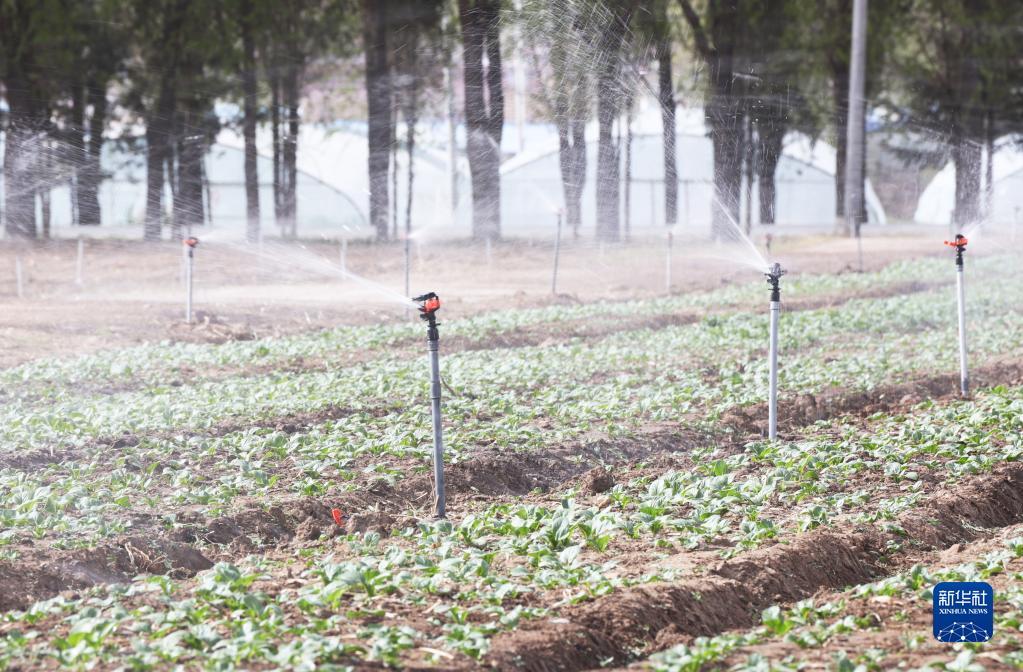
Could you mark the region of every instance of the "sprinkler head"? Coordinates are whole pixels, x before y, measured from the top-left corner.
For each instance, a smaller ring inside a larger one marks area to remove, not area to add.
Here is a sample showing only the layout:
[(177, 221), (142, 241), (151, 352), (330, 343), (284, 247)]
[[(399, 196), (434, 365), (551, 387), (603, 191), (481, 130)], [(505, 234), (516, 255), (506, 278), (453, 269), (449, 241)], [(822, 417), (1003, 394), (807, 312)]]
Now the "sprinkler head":
[(956, 235), (953, 241), (944, 241), (945, 245), (954, 248), (956, 252), (956, 264), (961, 267), (963, 264), (963, 255), (966, 250), (966, 247), (968, 243), (968, 239), (962, 234), (956, 234)]
[(420, 317), (425, 320), (434, 320), (436, 311), (440, 308), (441, 305), (439, 297), (435, 293), (431, 292), (411, 299), (415, 302), (420, 303), (419, 309), (421, 314)]
[(199, 239), (194, 237), (188, 237), (183, 240), (183, 244), (192, 249), (196, 248), (199, 244)]
[(771, 290), (771, 301), (780, 301), (780, 278), (788, 272), (781, 268), (780, 264), (776, 262), (768, 270), (765, 274), (766, 277)]

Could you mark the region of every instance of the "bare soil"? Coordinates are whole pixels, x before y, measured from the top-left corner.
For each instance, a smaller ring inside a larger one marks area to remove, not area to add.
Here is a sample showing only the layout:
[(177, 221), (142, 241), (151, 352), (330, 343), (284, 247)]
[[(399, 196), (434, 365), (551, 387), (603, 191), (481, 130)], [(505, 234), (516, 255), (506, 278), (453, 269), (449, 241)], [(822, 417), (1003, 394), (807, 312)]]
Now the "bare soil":
[(837, 590), (892, 573), (900, 566), (898, 555), (888, 552), (888, 541), (938, 550), (981, 537), (983, 529), (1004, 527), (1023, 521), (1023, 464), (1008, 464), (991, 473), (938, 492), (897, 520), (907, 534), (883, 533), (874, 528), (842, 532), (820, 529), (798, 536), (786, 544), (779, 544), (722, 562), (697, 579), (643, 585), (619, 591), (599, 600), (562, 611), (555, 621), (531, 622), (516, 630), (494, 637), (486, 663), (499, 669), (531, 670), (537, 672), (583, 670), (605, 667), (610, 659), (620, 664), (678, 641), (678, 632), (688, 637), (711, 634), (754, 625), (763, 609), (773, 604), (794, 602), (825, 590)]
[[(178, 245), (92, 240), (86, 242), (81, 286), (75, 283), (76, 241), (54, 241), (27, 246), (5, 241), (0, 248), (0, 368), (40, 357), (65, 356), (158, 341), (217, 342), (288, 334), (343, 325), (383, 323), (407, 319), (406, 310), (394, 300), (403, 290), (402, 246), (395, 244), (350, 244), (346, 268), (380, 287), (332, 274), (331, 266), (339, 263), (336, 243), (307, 243), (302, 250), (274, 245), (263, 252), (213, 238), (202, 244), (196, 254), (196, 324), (185, 326), (181, 251)], [(605, 246), (603, 251), (587, 241), (565, 243), (561, 255), (557, 297), (551, 295), (551, 251), (549, 243), (517, 242), (497, 243), (488, 265), (482, 246), (465, 243), (432, 243), (421, 246), (413, 257), (411, 292), (435, 290), (443, 297), (445, 315), (457, 317), (486, 311), (561, 303), (638, 298), (665, 295), (664, 248), (660, 241)], [(844, 273), (858, 266), (855, 242), (831, 237), (776, 238), (772, 253), (795, 273)], [(689, 250), (675, 251), (672, 292), (686, 292), (756, 279), (756, 271), (708, 256), (709, 245), (702, 243)], [(876, 270), (895, 260), (941, 254), (940, 235), (926, 230), (917, 235), (866, 237), (863, 242), (865, 270)], [(22, 261), (23, 298), (17, 296), (15, 258)]]
[[(175, 512), (179, 527), (168, 533), (159, 517), (135, 510), (124, 513), (135, 532), (88, 551), (67, 551), (42, 542), (25, 541), (16, 547), (20, 555), (16, 561), (0, 562), (0, 611), (24, 607), (65, 590), (105, 583), (121, 583), (140, 572), (188, 576), (218, 560), (235, 560), (245, 555), (355, 532), (377, 531), (384, 535), (431, 515), (434, 494), (432, 477), (417, 459), (408, 458), (399, 465), (405, 476), (391, 485), (370, 474), (360, 474), (347, 492), (320, 499), (289, 497), (268, 508), (262, 501), (238, 502), (232, 514), (211, 519), (188, 507)], [(534, 497), (543, 504), (547, 494), (574, 488), (593, 500), (614, 486), (615, 478), (632, 478), (647, 472), (653, 477), (671, 468), (692, 469), (689, 453), (696, 447), (712, 445), (729, 455), (764, 435), (763, 410), (745, 406), (726, 412), (713, 433), (692, 428), (696, 418), (646, 425), (627, 437), (609, 438), (601, 433), (540, 451), (522, 452), (495, 447), (479, 448), (462, 461), (446, 467), (449, 507), (463, 515), (501, 500)], [(945, 404), (958, 398), (957, 378), (934, 374), (865, 392), (822, 394), (820, 403), (811, 394), (782, 402), (779, 425), (784, 435), (818, 421), (845, 415), (863, 422), (876, 412), (906, 412), (925, 399)], [(975, 380), (979, 383), (1023, 384), (1023, 363), (1011, 358), (976, 369)], [(344, 408), (328, 408), (321, 412), (267, 420), (263, 424), (289, 433), (349, 413)], [(75, 458), (67, 451), (54, 456), (41, 450), (0, 466), (30, 468)], [(97, 445), (113, 447), (135, 445), (142, 437), (127, 435), (98, 440)], [(218, 435), (240, 428), (229, 418), (209, 432)], [(357, 474), (376, 459), (369, 455), (348, 467)], [(649, 549), (626, 560), (630, 563), (649, 563)], [(338, 526), (330, 513), (335, 507), (343, 513), (343, 528)], [(780, 521), (792, 512), (778, 511), (771, 514)], [(128, 547), (151, 550), (125, 555)], [(163, 559), (138, 564), (137, 557)]]

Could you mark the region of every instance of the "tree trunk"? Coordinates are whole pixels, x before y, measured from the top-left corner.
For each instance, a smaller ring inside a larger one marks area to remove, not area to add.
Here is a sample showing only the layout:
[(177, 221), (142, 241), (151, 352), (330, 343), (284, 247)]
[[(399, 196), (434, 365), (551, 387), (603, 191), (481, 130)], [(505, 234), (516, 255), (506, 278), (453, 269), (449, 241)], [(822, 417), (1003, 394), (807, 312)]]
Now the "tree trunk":
[(5, 220), (5, 231), (9, 237), (36, 238), (35, 201), (36, 186), (35, 171), (35, 157), (38, 151), (36, 146), (43, 127), (44, 120), (39, 112), (27, 78), (20, 69), (10, 68), (6, 79), (9, 119), (6, 133), (4, 162)]
[(71, 103), (70, 126), (66, 133), (72, 176), (70, 183), (71, 191), (71, 202), (72, 222), (73, 226), (80, 226), (82, 208), (80, 187), (84, 179), (84, 173), (87, 169), (88, 159), (88, 150), (85, 143), (86, 105), (86, 86), (77, 75), (71, 89)]
[[(565, 220), (574, 238), (578, 238), (581, 225), (581, 199), (586, 177), (587, 161), (585, 139), (585, 129), (589, 106), (589, 85), (588, 72), (579, 68), (589, 68), (589, 63), (576, 63), (578, 57), (574, 51), (568, 51), (562, 43), (556, 41), (552, 46), (550, 59), (561, 72), (559, 85), (554, 88), (551, 104), (559, 141), (559, 164), (565, 210)], [(579, 30), (572, 34), (583, 40), (583, 35)]]
[[(504, 108), (502, 65), (499, 36), (500, 0), (459, 0), (459, 13), (463, 36), (464, 84), (467, 137), (467, 153), (472, 181), (473, 223), (473, 235), (476, 240), (500, 238), (500, 150), (503, 132)], [(488, 61), (484, 67), (484, 53)]]
[[(633, 158), (632, 154), (633, 134), (632, 126), (633, 120), (633, 98), (630, 93), (626, 106), (626, 131), (624, 167), (624, 236), (626, 241), (630, 241), (631, 231), (632, 178)], [(651, 212), (651, 225), (656, 222), (655, 212)]]
[(722, 120), (712, 130), (712, 142), (714, 153), (714, 205), (712, 217), (712, 234), (715, 239), (731, 240), (738, 225), (742, 175), (741, 171), (743, 154), (741, 125)]
[(558, 121), (559, 147), (559, 160), (565, 209), (566, 223), (573, 232), (573, 237), (578, 237), (581, 224), (581, 198), (585, 180), (586, 167), (585, 124), (584, 120), (573, 119), (559, 116)]
[(39, 192), (41, 207), (41, 237), (48, 240), (51, 236), (51, 214), (52, 210), (51, 205), (52, 201), (51, 196), (51, 191), (49, 185), (42, 185)]
[(669, 228), (678, 224), (678, 183), (676, 137), (676, 111), (671, 52), (671, 41), (666, 28), (658, 43), (658, 56), (659, 102), (661, 107), (664, 153), (665, 208), (665, 223)]
[(392, 100), (392, 112), (390, 136), (392, 138), (389, 167), (391, 183), (390, 190), (392, 200), (390, 204), (391, 210), (391, 234), (394, 239), (399, 237), (399, 202), (400, 198), (399, 189), (399, 148), (398, 135), (399, 97), (395, 88)]
[(281, 156), (282, 142), (280, 108), (281, 110), (281, 79), (276, 64), (270, 77), (271, 85), (271, 122), (273, 153), (273, 187), (275, 224), (282, 229), (284, 220), (282, 207), (283, 199), (282, 164)]
[(288, 123), (288, 133), (283, 155), (285, 178), (285, 188), (283, 196), (283, 211), (289, 238), (293, 239), (297, 237), (297, 145), (299, 137), (300, 118), (298, 109), (299, 103), (299, 81), (301, 65), (295, 61), (298, 57), (293, 54), (292, 61), (286, 70), (286, 78), (284, 84), (284, 90), (286, 99)]
[(150, 115), (146, 132), (147, 156), (146, 201), (144, 233), (145, 240), (160, 240), (163, 215), (164, 166), (168, 159), (170, 140), (170, 125), (169, 118), (173, 111), (173, 96), (170, 83), (165, 81), (169, 78), (165, 73), (155, 115)]
[(713, 152), (714, 206), (712, 210), (712, 236), (716, 239), (729, 239), (734, 235), (733, 228), (738, 226), (741, 191), (743, 148), (743, 101), (735, 88), (734, 61), (738, 28), (739, 9), (737, 0), (728, 0), (720, 3), (712, 20), (715, 47), (714, 56), (710, 60), (712, 83), (711, 97), (707, 107), (707, 115), (711, 133)]
[(832, 60), (832, 83), (833, 109), (836, 138), (835, 192), (836, 196), (836, 233), (846, 235), (850, 234), (845, 216), (845, 189), (848, 119), (849, 69), (848, 63), (844, 63), (839, 60)]
[(744, 216), (743, 228), (746, 235), (751, 234), (753, 205), (752, 200), (757, 149), (755, 138), (756, 134), (755, 126), (751, 115), (747, 114), (744, 123), (744, 137), (743, 178), (744, 190), (743, 199), (746, 205)]
[(621, 0), (617, 0), (610, 10), (611, 15), (610, 22), (603, 28), (600, 51), (602, 58), (598, 65), (597, 80), (597, 105), (598, 139), (596, 196), (597, 238), (603, 241), (617, 241), (620, 237), (620, 199), (621, 195), (619, 150), (613, 134), (613, 123), (620, 117), (623, 103), (621, 88), (621, 58), (630, 11)]
[(609, 87), (609, 83), (615, 80), (600, 76), (598, 83), (598, 101), (597, 105), (598, 127), (598, 139), (596, 197), (597, 236), (600, 241), (617, 241), (620, 235), (619, 212), (620, 185), (619, 176), (619, 158), (613, 135), (613, 124), (618, 111), (616, 103), (612, 100), (615, 94), (614, 89)]
[(379, 241), (388, 240), (388, 231), (390, 198), (388, 182), (392, 137), (392, 83), (388, 59), (387, 0), (363, 0), (363, 39), (365, 51), (368, 118), (369, 219)]
[(175, 195), (173, 209), (173, 228), (179, 234), (190, 235), (196, 227), (202, 226), (205, 220), (203, 190), (203, 170), (202, 163), (205, 152), (205, 143), (204, 136), (199, 126), (199, 115), (195, 109), (188, 109), (183, 116), (180, 137), (178, 144), (178, 168), (177, 191)]
[(982, 145), (966, 135), (962, 128), (953, 129), (953, 142), (952, 155), (956, 173), (955, 188), (955, 206), (953, 214), (953, 224), (959, 231), (978, 220), (980, 212)]
[(260, 214), (256, 140), (258, 101), (255, 43), (253, 33), (254, 10), (252, 0), (243, 0), (241, 26), (244, 63), (243, 68), (244, 120), (243, 128), (244, 142), (244, 173), (246, 200), (246, 214), (247, 218), (246, 235), (248, 242), (253, 243), (258, 241), (260, 236)]
[(405, 234), (407, 238), (411, 234), (412, 226), (415, 146), (415, 132), (419, 114), (419, 100), (417, 62), (418, 36), (414, 33), (410, 39), (410, 75), (408, 87), (404, 97), (405, 103), (403, 111), (406, 126), (407, 172), (407, 193), (405, 213)]
[(146, 116), (147, 169), (144, 238), (149, 241), (160, 240), (163, 215), (162, 201), (164, 182), (163, 167), (170, 152), (176, 96), (178, 59), (181, 51), (178, 47), (188, 0), (179, 0), (173, 5), (166, 8), (160, 50), (167, 58), (167, 62), (163, 63), (155, 112)]
[(990, 109), (985, 115), (985, 182), (983, 212), (984, 218), (989, 220), (993, 215), (993, 198), (994, 194), (993, 171), (993, 156), (995, 149), (995, 134), (994, 113)]
[(758, 126), (759, 152), (757, 163), (757, 173), (759, 196), (760, 225), (772, 225), (776, 223), (776, 171), (781, 155), (785, 129), (783, 125), (769, 122)]
[(79, 172), (77, 195), (78, 199), (79, 222), (81, 226), (99, 226), (101, 222), (101, 205), (99, 199), (99, 189), (102, 179), (101, 155), (103, 144), (103, 134), (106, 124), (107, 108), (106, 81), (94, 80), (88, 84), (87, 98), (92, 111), (89, 121), (89, 133), (88, 144), (85, 148), (85, 160), (82, 168)]

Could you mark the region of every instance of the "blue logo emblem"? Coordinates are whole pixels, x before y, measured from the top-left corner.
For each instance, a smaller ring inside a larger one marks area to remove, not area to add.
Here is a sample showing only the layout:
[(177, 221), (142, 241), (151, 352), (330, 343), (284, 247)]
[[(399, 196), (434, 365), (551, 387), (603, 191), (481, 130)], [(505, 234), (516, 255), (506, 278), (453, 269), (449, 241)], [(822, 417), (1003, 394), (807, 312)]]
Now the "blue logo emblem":
[(985, 642), (992, 638), (994, 630), (994, 598), (992, 586), (985, 582), (942, 582), (933, 589), (933, 635), (939, 641), (952, 643), (957, 642)]

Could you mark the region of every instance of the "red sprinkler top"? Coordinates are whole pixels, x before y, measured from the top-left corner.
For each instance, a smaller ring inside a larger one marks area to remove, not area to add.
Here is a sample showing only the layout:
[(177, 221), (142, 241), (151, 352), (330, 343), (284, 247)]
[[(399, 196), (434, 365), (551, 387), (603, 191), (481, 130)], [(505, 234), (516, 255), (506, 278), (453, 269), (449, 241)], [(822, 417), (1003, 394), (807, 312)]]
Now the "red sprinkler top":
[(424, 314), (432, 313), (439, 309), (441, 305), (439, 297), (435, 296), (426, 300), (420, 309)]
[(199, 239), (194, 237), (189, 237), (183, 240), (183, 244), (189, 247), (193, 248), (197, 247), (199, 243)]
[(964, 236), (958, 234), (953, 241), (944, 241), (945, 245), (953, 247), (965, 247), (968, 243), (968, 239)]

